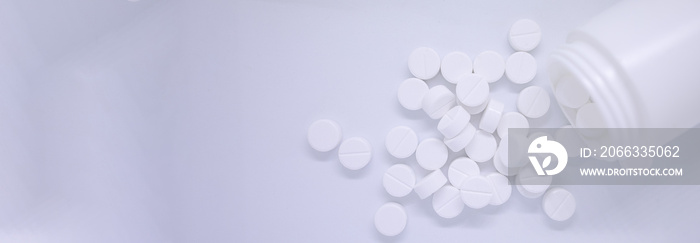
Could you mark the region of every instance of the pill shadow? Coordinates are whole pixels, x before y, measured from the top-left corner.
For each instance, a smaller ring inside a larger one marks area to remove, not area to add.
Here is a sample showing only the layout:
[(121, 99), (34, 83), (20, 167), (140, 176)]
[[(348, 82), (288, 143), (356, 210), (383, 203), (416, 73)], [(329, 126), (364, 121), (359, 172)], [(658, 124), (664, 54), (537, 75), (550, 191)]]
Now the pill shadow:
[(334, 156), (332, 155), (337, 155), (337, 153), (336, 149), (330, 150), (332, 151), (322, 152), (318, 151), (309, 146), (307, 141), (307, 143), (303, 144), (307, 153), (317, 161), (324, 161), (322, 162), (332, 161)]
[(520, 193), (514, 185), (512, 187), (512, 192), (510, 200), (506, 203), (514, 204), (514, 209), (520, 212), (531, 214), (543, 213), (541, 206), (542, 201), (541, 197), (533, 199), (527, 198)]
[(470, 208), (465, 206), (464, 210), (456, 217), (452, 219), (444, 220), (439, 224), (443, 227), (456, 226), (460, 227), (464, 227), (464, 226), (475, 229), (480, 228), (484, 228), (488, 227), (489, 223), (489, 219), (490, 215), (485, 214), (484, 211), (488, 208), (476, 209)]
[(550, 119), (556, 115), (550, 114), (552, 111), (550, 106), (550, 110), (541, 117), (537, 118), (528, 118), (528, 121), (531, 128), (541, 128), (552, 127), (546, 125)]
[(410, 220), (408, 220), (406, 226), (402, 232), (395, 236), (386, 236), (380, 233), (379, 232), (375, 227), (374, 222), (371, 223), (368, 230), (370, 230), (374, 232), (373, 234), (376, 242), (405, 242), (406, 240), (406, 231), (410, 230)]
[(408, 195), (401, 197), (396, 197), (389, 195), (385, 188), (382, 186), (378, 187), (377, 188), (377, 194), (385, 199), (386, 202), (395, 202), (400, 204), (404, 206), (405, 208), (412, 207), (417, 204), (421, 201), (415, 192), (411, 191)]
[(447, 219), (440, 216), (435, 212), (432, 203), (432, 196), (422, 200), (421, 200), (418, 206), (424, 214), (431, 218), (436, 224), (443, 228), (465, 227), (465, 223), (469, 228), (484, 228), (488, 226), (488, 217), (480, 210), (484, 209), (475, 209), (469, 208), (465, 206), (462, 212), (456, 217)]
[(346, 168), (342, 165), (338, 159), (335, 159), (335, 163), (337, 163), (336, 170), (340, 170), (340, 172), (339, 173), (343, 175), (345, 179), (350, 179), (354, 180), (364, 178), (369, 174), (369, 171), (373, 170), (374, 164), (377, 163), (376, 158), (372, 158), (368, 164), (364, 167), (360, 169), (356, 170), (351, 170)]
[(384, 163), (390, 166), (392, 165), (399, 164), (408, 164), (411, 158), (415, 156), (413, 154), (407, 158), (400, 159), (393, 156), (388, 152), (385, 146), (386, 145), (382, 143), (379, 148), (380, 149), (377, 149), (382, 151), (373, 154), (377, 157), (382, 157), (378, 159), (380, 163)]
[(571, 218), (568, 219), (564, 221), (557, 221), (550, 219), (543, 211), (541, 215), (542, 220), (546, 221), (545, 224), (551, 229), (557, 231), (562, 231), (566, 230), (571, 227), (571, 226), (576, 219), (576, 214), (572, 215)]
[(511, 205), (507, 202), (511, 201), (509, 200), (504, 203), (505, 204), (499, 205), (489, 205), (479, 210), (482, 214), (490, 216), (493, 215), (499, 215), (507, 208), (511, 207)]
[(541, 198), (532, 199), (526, 198), (523, 196), (518, 193), (520, 192), (515, 192), (524, 200), (519, 200), (521, 201), (519, 206), (517, 207), (518, 211), (532, 214), (539, 213), (545, 213), (542, 211), (541, 204)]
[(509, 93), (511, 94), (518, 95), (520, 91), (525, 88), (531, 86), (534, 80), (529, 82), (525, 84), (516, 84), (512, 82), (508, 79), (506, 75), (503, 75), (503, 77), (497, 81), (493, 83), (490, 83), (491, 92), (494, 92), (504, 90)]
[(394, 102), (394, 106), (398, 108), (395, 109), (402, 111), (401, 112), (402, 117), (412, 120), (416, 121), (429, 119), (428, 115), (423, 112), (422, 109), (416, 110), (409, 110), (405, 108), (398, 102)]

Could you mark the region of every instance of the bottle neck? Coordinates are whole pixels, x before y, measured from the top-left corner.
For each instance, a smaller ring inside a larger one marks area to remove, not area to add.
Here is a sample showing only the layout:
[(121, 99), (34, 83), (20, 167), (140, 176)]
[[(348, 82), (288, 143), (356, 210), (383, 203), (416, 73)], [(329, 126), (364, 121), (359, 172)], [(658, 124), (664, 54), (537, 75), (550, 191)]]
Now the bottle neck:
[[(634, 105), (633, 88), (619, 66), (603, 53), (597, 48), (583, 41), (575, 41), (565, 45), (553, 53), (550, 58), (549, 68), (550, 82), (555, 90), (560, 79), (568, 76), (572, 78), (589, 92), (591, 101), (598, 106), (601, 116), (608, 128), (626, 128), (641, 127), (642, 119), (638, 119), (640, 112), (638, 107)], [(576, 109), (565, 107), (560, 104), (560, 107), (564, 112), (570, 122), (576, 127)]]

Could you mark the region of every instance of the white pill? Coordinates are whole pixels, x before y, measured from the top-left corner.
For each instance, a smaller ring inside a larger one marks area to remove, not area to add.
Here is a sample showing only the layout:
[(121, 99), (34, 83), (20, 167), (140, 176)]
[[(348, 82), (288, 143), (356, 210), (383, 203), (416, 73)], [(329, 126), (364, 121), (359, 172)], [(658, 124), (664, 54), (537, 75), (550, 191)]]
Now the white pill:
[(585, 104), (589, 101), (590, 95), (583, 85), (576, 80), (569, 76), (567, 76), (560, 79), (555, 89), (555, 96), (558, 102), (562, 105), (571, 108), (578, 108)]
[(505, 61), (501, 55), (493, 51), (486, 51), (481, 53), (475, 57), (473, 67), (474, 73), (483, 76), (486, 82), (491, 83), (498, 81), (503, 75), (505, 71)]
[(440, 70), (443, 76), (447, 81), (451, 83), (456, 84), (461, 76), (472, 73), (472, 60), (469, 56), (464, 53), (460, 52), (451, 52), (443, 57)]
[(456, 93), (459, 101), (466, 106), (471, 107), (476, 107), (486, 103), (487, 99), (488, 99), (490, 90), (488, 82), (485, 81), (482, 75), (474, 74), (468, 74), (459, 78), (456, 88)]
[(595, 103), (589, 103), (578, 109), (576, 116), (576, 128), (605, 128), (606, 124), (604, 119), (597, 104)]
[(551, 184), (552, 180), (552, 175), (538, 175), (531, 164), (521, 168), (516, 177), (516, 183), (522, 186), (525, 191), (535, 194), (539, 194), (543, 193), (548, 189)]
[(574, 213), (576, 209), (576, 201), (573, 195), (567, 190), (559, 187), (555, 187), (547, 191), (543, 197), (543, 208), (546, 214), (552, 219), (556, 221), (564, 221), (570, 218)]
[(435, 170), (417, 182), (414, 187), (414, 190), (420, 199), (424, 199), (436, 192), (438, 190), (447, 183), (447, 179), (441, 170)]
[(441, 140), (434, 138), (429, 138), (422, 141), (418, 146), (416, 150), (416, 159), (419, 165), (423, 168), (427, 170), (436, 170), (442, 167), (446, 163), (448, 155), (447, 147)]
[(557, 130), (555, 134), (555, 141), (561, 143), (568, 153), (568, 157), (578, 157), (580, 153), (578, 152), (581, 148), (586, 147), (584, 142), (574, 128), (570, 125), (566, 125)]
[(526, 198), (533, 199), (537, 198), (542, 196), (545, 192), (537, 193), (533, 193), (523, 189), (522, 185), (520, 185), (516, 183), (516, 188), (521, 195)]
[(500, 157), (504, 165), (507, 167), (509, 163), (508, 162), (509, 156), (508, 158), (509, 146), (509, 137), (504, 137), (499, 141), (498, 146), (496, 153), (496, 155)]
[(408, 66), (410, 71), (415, 77), (423, 80), (427, 80), (432, 78), (436, 76), (440, 69), (441, 61), (439, 55), (431, 48), (425, 47), (421, 47), (414, 50), (410, 55), (408, 61)]
[[(500, 140), (498, 148), (495, 157), (497, 156), (505, 168), (513, 171), (508, 173), (512, 174), (517, 173), (517, 169), (525, 165), (528, 161), (527, 154), (528, 142), (529, 140), (525, 137), (517, 136), (513, 136), (505, 137)], [(510, 149), (510, 144), (517, 145)], [(508, 156), (510, 152), (514, 156)], [(510, 141), (512, 138), (514, 141)]]
[(487, 178), (480, 175), (476, 175), (465, 179), (460, 187), (461, 199), (468, 207), (476, 209), (482, 208), (489, 204), (493, 195), (493, 189), (490, 182)]
[(475, 176), (480, 175), (480, 169), (478, 165), (472, 160), (466, 157), (461, 157), (452, 161), (448, 169), (448, 178), (450, 182), (453, 186), (457, 187), (461, 186), (463, 180), (471, 176)]
[(398, 91), (398, 99), (400, 104), (405, 108), (409, 110), (418, 110), (422, 108), (422, 103), (424, 96), (428, 93), (429, 89), (428, 85), (422, 80), (415, 78), (410, 78), (403, 81), (400, 85)]
[(489, 180), (491, 184), (493, 190), (493, 194), (491, 200), (489, 204), (492, 205), (500, 205), (508, 201), (512, 193), (512, 187), (509, 183), (508, 178), (501, 174), (497, 173), (492, 173), (486, 176)]
[(445, 185), (433, 195), (433, 201), (432, 199), (433, 208), (437, 214), (441, 217), (446, 218), (453, 218), (460, 214), (463, 210), (465, 204), (462, 201), (460, 195), (460, 190), (450, 185)]
[(430, 89), (424, 97), (422, 103), (422, 107), (425, 112), (433, 119), (438, 119), (445, 115), (450, 109), (456, 105), (455, 100), (455, 96), (449, 89), (442, 85), (438, 85)]
[(308, 141), (312, 148), (318, 151), (322, 152), (326, 152), (331, 150), (338, 146), (342, 138), (342, 132), (340, 126), (335, 122), (331, 120), (326, 119), (322, 119), (316, 121), (309, 126), (307, 137)]
[(470, 107), (466, 106), (464, 107), (467, 112), (473, 115), (478, 114), (485, 110), (490, 100), (490, 99), (487, 98), (486, 102), (478, 106), (474, 107)]
[(493, 135), (487, 132), (480, 130), (478, 130), (475, 135), (471, 142), (465, 147), (465, 151), (467, 156), (476, 162), (485, 162), (492, 158), (497, 148), (497, 144), (495, 139)]
[(504, 104), (497, 100), (489, 100), (489, 102), (480, 121), (479, 125), (479, 129), (480, 129), (489, 133), (493, 133), (498, 126), (504, 109)]
[(460, 106), (455, 106), (446, 113), (441, 119), (438, 124), (438, 129), (446, 138), (450, 138), (454, 137), (462, 131), (469, 123), (471, 116), (466, 110)]
[(534, 57), (530, 54), (526, 52), (517, 52), (510, 55), (506, 62), (505, 73), (509, 80), (516, 84), (524, 84), (529, 82), (535, 78), (537, 71), (537, 62)]
[(457, 152), (463, 149), (471, 142), (473, 138), (476, 133), (476, 128), (469, 122), (464, 129), (456, 136), (452, 138), (445, 138), (444, 141), (445, 145), (453, 152)]
[(418, 144), (418, 138), (415, 132), (411, 128), (404, 126), (399, 126), (393, 128), (387, 135), (385, 141), (385, 145), (389, 153), (393, 156), (397, 158), (406, 158), (412, 155), (415, 151)]
[(517, 103), (517, 107), (520, 113), (527, 117), (532, 118), (538, 118), (544, 115), (549, 110), (550, 104), (550, 99), (548, 94), (543, 88), (536, 86), (531, 86), (526, 88), (521, 91), (518, 97)]
[(501, 157), (498, 153), (496, 154), (495, 154), (492, 161), (494, 166), (497, 171), (503, 175), (507, 176), (511, 176), (516, 174), (514, 171), (516, 170), (510, 170), (502, 163), (500, 157)]
[(602, 136), (606, 131), (602, 129), (589, 129), (592, 128), (607, 128), (606, 122), (597, 104), (595, 103), (588, 103), (579, 108), (576, 114), (576, 122), (575, 126), (580, 129), (577, 130), (583, 137), (588, 138), (594, 138)]
[(504, 138), (508, 136), (508, 128), (522, 128), (529, 129), (529, 123), (527, 119), (521, 113), (515, 112), (509, 112), (504, 114), (503, 115), (499, 123), (497, 130), (497, 132), (500, 138)]
[(404, 207), (400, 204), (393, 202), (388, 202), (381, 206), (376, 212), (374, 218), (374, 223), (377, 230), (382, 234), (386, 236), (394, 236), (400, 234), (405, 228), (407, 221), (407, 215)]
[(416, 181), (416, 177), (414, 172), (412, 168), (404, 164), (397, 164), (390, 167), (385, 173), (383, 179), (383, 185), (388, 194), (395, 197), (402, 197), (408, 195), (412, 191)]
[(537, 47), (541, 39), (541, 30), (539, 25), (535, 21), (528, 19), (520, 19), (513, 24), (510, 29), (509, 34), (509, 41), (512, 48), (517, 51), (530, 51)]
[(340, 161), (342, 165), (348, 169), (352, 170), (356, 170), (360, 169), (364, 167), (368, 164), (371, 159), (371, 146), (367, 140), (363, 138), (358, 137), (354, 137), (346, 140), (340, 145), (338, 152), (338, 156)]

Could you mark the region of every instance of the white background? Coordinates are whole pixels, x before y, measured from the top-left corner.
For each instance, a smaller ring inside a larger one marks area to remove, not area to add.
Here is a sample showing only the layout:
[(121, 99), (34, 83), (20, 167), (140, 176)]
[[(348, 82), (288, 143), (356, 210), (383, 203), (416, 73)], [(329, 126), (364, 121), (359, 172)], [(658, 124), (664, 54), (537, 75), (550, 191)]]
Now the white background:
[[(692, 241), (698, 237), (700, 187), (694, 186), (567, 186), (577, 199), (577, 212), (567, 223), (551, 222), (541, 210), (541, 199), (525, 199), (515, 189), (509, 202), (501, 206), (474, 210), (467, 208), (456, 219), (442, 219), (434, 213), (430, 199), (421, 200), (413, 193), (404, 198), (391, 198), (380, 185), (384, 171), (394, 163), (408, 163), (422, 176), (428, 173), (416, 166), (415, 157), (398, 161), (384, 150), (384, 137), (393, 126), (406, 125), (416, 130), (420, 138), (437, 137), (436, 124), (421, 111), (406, 111), (397, 102), (396, 91), (401, 81), (410, 77), (406, 61), (414, 47), (432, 47), (442, 56), (452, 51), (462, 51), (473, 57), (484, 50), (493, 50), (506, 57), (513, 52), (505, 38), (511, 23), (523, 17), (538, 21), (544, 33), (540, 46), (531, 53), (538, 59), (538, 75), (531, 84), (549, 88), (546, 72), (547, 54), (565, 42), (566, 33), (615, 3), (610, 1), (344, 1), (150, 1), (1, 1), (0, 5), (0, 242), (368, 242), (562, 241), (571, 242), (620, 241)], [(374, 152), (371, 164), (359, 171), (348, 171), (338, 164), (336, 150), (325, 153), (312, 151), (305, 138), (308, 126), (319, 118), (330, 118), (341, 124), (345, 138), (361, 135), (371, 142)], [(383, 237), (373, 228), (374, 211), (389, 200), (404, 204), (409, 218), (405, 231), (397, 237)], [(514, 85), (505, 78), (491, 85), (492, 97), (506, 103), (506, 111), (514, 111), (517, 93), (527, 85)], [(535, 127), (559, 127), (567, 123), (554, 102), (547, 116), (529, 121)], [(449, 85), (439, 75), (428, 85)], [(481, 171), (494, 171), (492, 165), (484, 163)]]

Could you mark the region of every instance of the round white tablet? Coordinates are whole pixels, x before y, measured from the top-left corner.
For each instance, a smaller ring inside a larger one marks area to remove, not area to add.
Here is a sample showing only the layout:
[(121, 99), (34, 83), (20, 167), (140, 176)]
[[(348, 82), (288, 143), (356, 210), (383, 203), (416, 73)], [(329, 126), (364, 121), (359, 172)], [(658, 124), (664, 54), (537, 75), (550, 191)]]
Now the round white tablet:
[(522, 185), (516, 183), (516, 188), (521, 195), (526, 198), (530, 199), (534, 199), (542, 196), (545, 192), (537, 193), (533, 193), (523, 189)]
[(438, 85), (430, 89), (424, 97), (422, 103), (422, 107), (425, 112), (433, 119), (438, 119), (445, 115), (450, 109), (456, 105), (455, 100), (455, 96), (449, 89), (442, 85)]
[(412, 191), (415, 184), (416, 178), (415, 174), (412, 168), (407, 165), (403, 164), (397, 164), (390, 167), (385, 173), (383, 177), (383, 185), (388, 194), (395, 197), (402, 197), (408, 195)]
[(495, 168), (500, 174), (507, 176), (511, 176), (517, 174), (513, 171), (517, 171), (515, 170), (509, 170), (501, 161), (500, 156), (497, 152), (494, 156), (492, 161)]
[(505, 73), (509, 80), (516, 84), (524, 84), (529, 82), (534, 79), (537, 72), (537, 62), (534, 57), (530, 54), (526, 52), (516, 52), (509, 56), (506, 62)]
[(482, 208), (489, 204), (493, 195), (493, 189), (490, 182), (487, 178), (480, 175), (476, 175), (465, 179), (460, 187), (461, 199), (468, 207), (476, 209)]
[(595, 103), (588, 103), (579, 108), (576, 114), (576, 122), (575, 126), (578, 128), (578, 132), (582, 135), (587, 138), (593, 138), (602, 136), (606, 131), (603, 129), (594, 129), (597, 128), (607, 128), (606, 122), (597, 104)]
[(442, 167), (446, 163), (448, 155), (447, 147), (441, 140), (434, 138), (429, 138), (422, 141), (418, 146), (416, 150), (416, 159), (419, 165), (423, 168), (427, 170), (436, 170)]
[(509, 183), (508, 178), (501, 174), (497, 173), (492, 173), (486, 176), (489, 180), (493, 189), (493, 194), (491, 200), (489, 204), (492, 205), (500, 205), (508, 201), (512, 193), (512, 187)]
[(513, 24), (510, 29), (509, 34), (509, 42), (512, 48), (517, 51), (530, 51), (534, 49), (539, 43), (541, 39), (541, 29), (539, 25), (534, 21), (529, 19), (520, 19)]
[(338, 146), (342, 138), (342, 134), (340, 126), (335, 122), (331, 120), (326, 119), (322, 119), (316, 121), (309, 126), (307, 137), (308, 141), (312, 148), (318, 151), (322, 152), (326, 152), (331, 150)]
[(374, 223), (377, 230), (382, 234), (386, 236), (394, 236), (400, 234), (405, 228), (407, 221), (407, 215), (404, 207), (400, 204), (393, 202), (388, 202), (381, 206), (376, 212), (374, 218)]
[(420, 47), (411, 52), (408, 61), (408, 66), (410, 71), (415, 77), (423, 80), (427, 80), (432, 78), (436, 76), (440, 69), (441, 61), (439, 55), (432, 48), (424, 47)]
[(412, 155), (415, 151), (418, 144), (418, 138), (415, 132), (411, 128), (404, 126), (397, 126), (392, 129), (387, 135), (385, 141), (385, 145), (389, 153), (393, 156), (397, 158), (406, 158)]
[(521, 113), (515, 112), (509, 112), (504, 114), (503, 115), (499, 123), (497, 130), (497, 132), (500, 138), (504, 138), (508, 136), (508, 128), (522, 128), (529, 129), (529, 123), (527, 119)]
[(487, 99), (488, 99), (490, 90), (489, 85), (484, 79), (483, 76), (476, 74), (468, 74), (461, 77), (458, 82), (456, 88), (456, 93), (459, 101), (466, 106), (471, 107), (476, 107), (486, 103)]
[(460, 106), (455, 106), (446, 113), (440, 120), (438, 124), (438, 129), (446, 138), (450, 138), (454, 137), (462, 131), (469, 123), (471, 116), (466, 110)]
[(555, 187), (547, 191), (543, 197), (542, 205), (545, 212), (550, 218), (556, 221), (564, 221), (570, 218), (574, 213), (576, 209), (576, 201), (574, 197), (570, 192), (565, 189), (559, 187)]
[(460, 214), (463, 210), (465, 204), (462, 201), (460, 195), (460, 190), (450, 185), (445, 185), (433, 195), (433, 201), (432, 199), (433, 208), (437, 214), (441, 217), (446, 218), (453, 218)]
[(414, 187), (414, 190), (420, 199), (424, 199), (436, 192), (438, 190), (447, 183), (447, 179), (444, 175), (441, 170), (435, 170), (417, 182)]
[(538, 118), (544, 115), (549, 110), (550, 104), (550, 99), (548, 94), (543, 88), (536, 86), (531, 86), (526, 88), (521, 91), (518, 97), (517, 103), (517, 107), (520, 113), (527, 117), (532, 118)]
[(578, 82), (570, 76), (567, 76), (560, 79), (555, 89), (555, 96), (558, 102), (562, 105), (571, 108), (578, 108), (585, 104), (589, 101), (590, 95), (586, 89), (584, 88), (582, 84)]
[(466, 127), (456, 136), (452, 138), (445, 138), (444, 141), (445, 145), (453, 152), (457, 152), (463, 149), (471, 142), (473, 138), (476, 133), (476, 129), (471, 123), (467, 123)]
[(480, 121), (479, 125), (479, 129), (480, 129), (489, 133), (493, 133), (498, 126), (504, 109), (504, 104), (497, 100), (492, 99), (489, 102)]
[(464, 53), (460, 52), (451, 52), (444, 56), (441, 65), (440, 71), (445, 79), (446, 80), (451, 83), (456, 84), (459, 78), (463, 75), (472, 73), (472, 60), (469, 56)]
[(516, 177), (516, 183), (522, 186), (524, 190), (535, 194), (539, 194), (543, 193), (548, 189), (551, 184), (552, 180), (552, 175), (538, 175), (533, 167), (531, 166), (523, 166), (518, 173)]
[(459, 187), (462, 183), (467, 177), (480, 175), (480, 169), (478, 165), (472, 160), (466, 157), (461, 157), (452, 161), (448, 169), (448, 178), (450, 182), (453, 186)]
[(464, 107), (467, 112), (473, 115), (478, 114), (485, 110), (490, 100), (490, 99), (487, 98), (486, 102), (478, 106), (474, 107), (470, 107), (466, 106)]
[(578, 152), (580, 148), (587, 147), (577, 132), (571, 125), (566, 125), (557, 130), (554, 136), (556, 141), (562, 144), (564, 148), (568, 151), (568, 157), (578, 157), (580, 153)]
[(474, 73), (483, 76), (486, 82), (491, 83), (498, 81), (503, 75), (505, 70), (505, 61), (501, 55), (493, 51), (485, 51), (475, 57), (473, 67)]
[(371, 159), (371, 147), (369, 143), (366, 139), (358, 137), (354, 137), (346, 140), (341, 144), (338, 153), (339, 159), (342, 165), (348, 169), (352, 170), (356, 170), (360, 169), (364, 167), (368, 164)]
[(410, 78), (403, 81), (400, 85), (398, 91), (398, 100), (401, 105), (405, 108), (409, 110), (418, 110), (422, 108), (422, 103), (424, 96), (428, 93), (429, 89), (428, 85), (422, 80), (415, 78)]
[(605, 128), (606, 124), (600, 111), (596, 103), (589, 103), (585, 105), (578, 109), (576, 116), (576, 128)]
[(481, 130), (478, 130), (475, 135), (471, 142), (465, 147), (465, 151), (467, 156), (476, 162), (485, 162), (492, 158), (497, 148), (497, 144), (495, 139), (492, 134), (486, 132)]
[[(495, 156), (493, 157), (498, 157), (504, 167), (511, 170), (508, 174), (513, 174), (518, 172), (518, 168), (524, 166), (528, 161), (527, 155), (528, 143), (529, 140), (525, 137), (517, 136), (513, 135), (501, 139)], [(517, 145), (511, 148), (510, 144)], [(511, 152), (512, 156), (508, 154)], [(515, 141), (510, 141), (512, 139)]]

